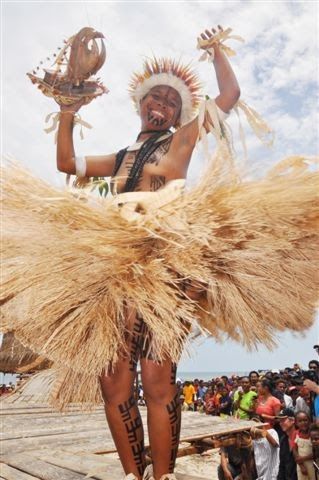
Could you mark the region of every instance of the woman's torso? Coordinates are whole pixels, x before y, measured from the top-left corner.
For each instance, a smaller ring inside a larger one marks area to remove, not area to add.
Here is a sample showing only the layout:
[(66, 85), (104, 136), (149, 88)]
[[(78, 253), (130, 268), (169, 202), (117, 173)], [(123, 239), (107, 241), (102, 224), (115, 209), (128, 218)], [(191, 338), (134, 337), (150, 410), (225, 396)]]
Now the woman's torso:
[[(185, 178), (185, 174), (179, 170), (170, 153), (170, 147), (173, 136), (172, 135), (159, 144), (155, 151), (152, 153), (144, 164), (138, 181), (135, 187), (132, 191), (156, 191), (165, 186), (170, 181), (179, 178)], [(114, 193), (121, 193), (125, 191), (126, 182), (137, 156), (139, 149), (133, 150), (128, 149), (116, 173), (111, 179)]]
[[(277, 414), (277, 410), (280, 406), (280, 402), (276, 397), (270, 396), (266, 398), (260, 396), (257, 400), (257, 404), (256, 413), (259, 415), (265, 415), (274, 416)], [(274, 420), (266, 420), (272, 425), (275, 423)]]

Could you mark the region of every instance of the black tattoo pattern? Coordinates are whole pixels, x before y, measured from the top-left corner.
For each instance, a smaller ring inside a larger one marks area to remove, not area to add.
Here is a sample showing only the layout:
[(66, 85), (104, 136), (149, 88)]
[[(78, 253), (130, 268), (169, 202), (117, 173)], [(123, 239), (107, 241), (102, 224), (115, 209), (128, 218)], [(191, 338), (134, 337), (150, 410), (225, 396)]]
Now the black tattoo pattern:
[(158, 190), (165, 185), (166, 181), (166, 177), (165, 176), (157, 175), (152, 175), (150, 178), (150, 191), (154, 191), (153, 192)]
[(136, 319), (134, 323), (133, 330), (131, 336), (131, 343), (129, 363), (129, 367), (130, 371), (135, 371), (136, 369), (139, 358), (143, 358), (153, 360), (153, 357), (151, 351), (150, 333), (148, 328), (146, 324), (141, 316), (137, 314)]
[(131, 339), (130, 359), (129, 361), (130, 367), (130, 371), (135, 371), (137, 366), (138, 361), (143, 347), (144, 339), (146, 332), (146, 324), (140, 316), (136, 315), (136, 319), (134, 323), (133, 328)]
[(133, 394), (128, 400), (118, 406), (118, 407), (128, 435), (128, 439), (136, 466), (139, 474), (142, 475), (144, 471), (145, 467), (145, 458), (144, 439), (143, 426), (141, 418), (139, 413), (136, 409), (136, 404)]
[(171, 374), (170, 383), (171, 385), (175, 385), (176, 383), (177, 364), (176, 363), (172, 363), (171, 366)]
[(173, 139), (173, 135), (171, 135), (165, 142), (161, 143), (157, 149), (153, 153), (149, 158), (146, 163), (154, 164), (157, 166), (162, 158), (162, 157), (166, 155), (170, 147), (172, 139)]
[(166, 407), (169, 417), (171, 429), (171, 451), (169, 469), (170, 473), (174, 471), (175, 464), (178, 451), (180, 434), (181, 424), (181, 412), (180, 395), (178, 391), (174, 398)]

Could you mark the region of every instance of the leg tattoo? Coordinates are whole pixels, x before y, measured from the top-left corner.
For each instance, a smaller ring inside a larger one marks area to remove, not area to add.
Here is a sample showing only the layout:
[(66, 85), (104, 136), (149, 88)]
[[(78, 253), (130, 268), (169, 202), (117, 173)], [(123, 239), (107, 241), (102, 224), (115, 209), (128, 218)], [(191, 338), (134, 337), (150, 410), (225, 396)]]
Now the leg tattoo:
[(124, 423), (128, 437), (129, 442), (136, 466), (139, 473), (141, 476), (143, 474), (145, 467), (144, 444), (144, 438), (142, 420), (138, 411), (134, 416), (133, 410), (135, 410), (136, 403), (133, 395), (128, 400), (118, 406), (122, 419)]
[(130, 367), (130, 371), (135, 371), (137, 366), (138, 361), (144, 344), (144, 339), (147, 332), (147, 328), (145, 323), (142, 318), (137, 315), (133, 327), (131, 341), (130, 358), (129, 363)]
[(181, 413), (180, 396), (178, 391), (174, 398), (166, 407), (169, 416), (171, 431), (171, 451), (169, 469), (170, 473), (174, 471), (175, 464), (178, 451), (181, 423)]
[(171, 374), (170, 383), (171, 385), (175, 385), (176, 383), (177, 364), (173, 363), (172, 362), (171, 369)]

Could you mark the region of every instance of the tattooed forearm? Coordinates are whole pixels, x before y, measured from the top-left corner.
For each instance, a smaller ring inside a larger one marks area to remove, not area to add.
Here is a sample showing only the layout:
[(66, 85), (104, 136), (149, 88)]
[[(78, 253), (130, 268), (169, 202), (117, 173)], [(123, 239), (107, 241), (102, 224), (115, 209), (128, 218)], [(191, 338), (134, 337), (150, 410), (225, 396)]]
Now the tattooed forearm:
[(164, 176), (156, 175), (152, 175), (150, 178), (150, 191), (156, 191), (165, 185), (166, 181), (166, 177)]

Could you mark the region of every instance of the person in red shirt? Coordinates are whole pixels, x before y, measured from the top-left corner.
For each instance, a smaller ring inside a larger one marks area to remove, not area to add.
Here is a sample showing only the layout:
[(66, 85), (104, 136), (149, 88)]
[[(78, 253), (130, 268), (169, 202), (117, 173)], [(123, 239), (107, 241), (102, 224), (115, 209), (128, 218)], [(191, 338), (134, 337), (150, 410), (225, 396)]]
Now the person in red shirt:
[(279, 400), (271, 394), (273, 389), (271, 382), (267, 379), (262, 379), (257, 385), (257, 389), (258, 393), (257, 402), (256, 413), (262, 417), (263, 421), (267, 422), (272, 426), (274, 426), (276, 422), (276, 417), (278, 416), (281, 409), (281, 404)]

